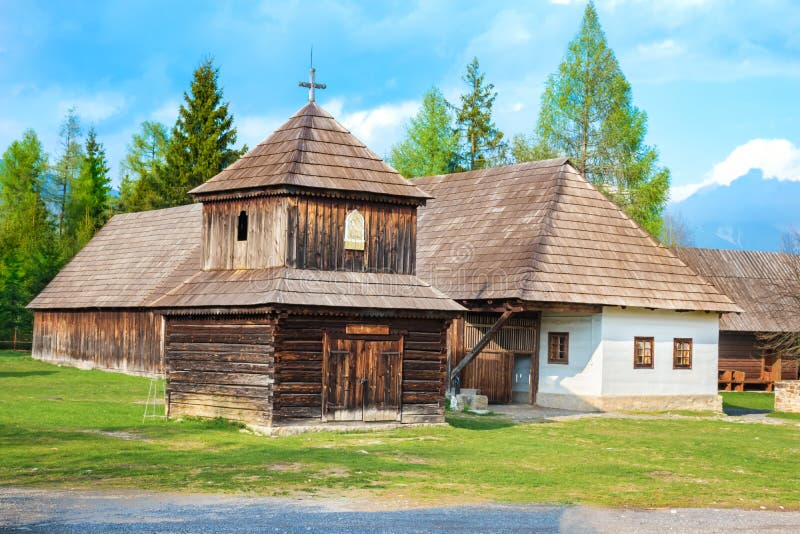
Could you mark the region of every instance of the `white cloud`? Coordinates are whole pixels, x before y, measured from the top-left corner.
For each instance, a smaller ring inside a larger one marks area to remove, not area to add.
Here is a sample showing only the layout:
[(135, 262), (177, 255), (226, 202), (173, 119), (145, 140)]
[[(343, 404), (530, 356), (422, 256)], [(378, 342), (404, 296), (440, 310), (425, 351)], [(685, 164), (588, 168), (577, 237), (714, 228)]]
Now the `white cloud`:
[(238, 135), (238, 141), (247, 145), (251, 149), (270, 135), (285, 121), (273, 116), (269, 116), (249, 115), (240, 117), (235, 120), (235, 123)]
[(684, 46), (671, 39), (666, 39), (661, 41), (644, 44), (640, 44), (637, 48), (638, 53), (642, 56), (643, 59), (652, 60), (672, 59), (681, 55), (685, 52)]
[(112, 92), (104, 92), (93, 95), (72, 97), (64, 99), (59, 102), (56, 107), (59, 115), (63, 116), (69, 109), (74, 107), (79, 117), (84, 120), (90, 122), (99, 122), (111, 117), (119, 113), (125, 108), (126, 102), (124, 95)]
[(349, 112), (345, 110), (343, 99), (332, 99), (322, 106), (372, 150), (379, 155), (385, 155), (393, 144), (400, 140), (403, 132), (403, 127), (410, 118), (416, 114), (420, 107), (420, 103), (416, 101), (406, 101), (397, 103), (380, 105), (374, 108)]
[(785, 139), (753, 139), (744, 144), (737, 147), (721, 162), (714, 165), (701, 182), (687, 185), (673, 187), (671, 191), (672, 202), (681, 202), (703, 187), (714, 185), (721, 185), (728, 186), (738, 178), (755, 169), (761, 171), (765, 179), (771, 179), (800, 181), (800, 149), (791, 142)]
[(149, 120), (157, 121), (168, 126), (174, 124), (177, 118), (180, 105), (179, 101), (175, 99), (170, 99), (149, 114)]

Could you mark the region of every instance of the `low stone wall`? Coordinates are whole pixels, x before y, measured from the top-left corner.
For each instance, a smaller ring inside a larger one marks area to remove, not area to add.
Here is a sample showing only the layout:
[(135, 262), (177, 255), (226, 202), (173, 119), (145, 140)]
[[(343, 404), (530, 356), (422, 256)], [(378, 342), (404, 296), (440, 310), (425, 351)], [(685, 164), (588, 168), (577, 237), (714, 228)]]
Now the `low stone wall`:
[(537, 393), (536, 404), (543, 407), (580, 411), (599, 412), (644, 411), (666, 411), (677, 410), (722, 412), (722, 398), (718, 394), (708, 395), (675, 395), (653, 396), (583, 396), (563, 394)]
[(775, 411), (791, 413), (800, 413), (800, 380), (794, 380), (792, 381), (784, 381), (776, 382), (774, 386), (775, 398)]

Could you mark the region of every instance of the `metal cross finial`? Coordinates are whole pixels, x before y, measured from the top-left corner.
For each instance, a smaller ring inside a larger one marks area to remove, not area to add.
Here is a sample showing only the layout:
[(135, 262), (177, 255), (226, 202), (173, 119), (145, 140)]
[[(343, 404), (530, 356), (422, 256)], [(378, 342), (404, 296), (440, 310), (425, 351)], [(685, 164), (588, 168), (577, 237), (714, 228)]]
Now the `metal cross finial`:
[(321, 84), (315, 83), (315, 70), (313, 66), (313, 47), (311, 53), (311, 64), (310, 71), (309, 82), (299, 82), (299, 87), (304, 87), (309, 89), (309, 102), (315, 102), (315, 89), (326, 89), (326, 84)]

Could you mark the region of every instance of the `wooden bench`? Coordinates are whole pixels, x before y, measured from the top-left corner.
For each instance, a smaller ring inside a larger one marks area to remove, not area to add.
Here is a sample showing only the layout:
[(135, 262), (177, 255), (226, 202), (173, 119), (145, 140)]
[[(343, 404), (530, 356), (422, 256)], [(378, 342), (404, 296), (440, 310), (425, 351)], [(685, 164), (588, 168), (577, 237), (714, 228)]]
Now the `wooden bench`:
[(725, 370), (719, 370), (718, 386), (721, 391), (744, 391), (744, 387), (746, 382), (745, 374), (743, 371)]
[(774, 391), (774, 385), (775, 379), (772, 373), (762, 371), (759, 377), (755, 378), (747, 378), (744, 383), (750, 385), (755, 385), (764, 386), (765, 391), (770, 392)]

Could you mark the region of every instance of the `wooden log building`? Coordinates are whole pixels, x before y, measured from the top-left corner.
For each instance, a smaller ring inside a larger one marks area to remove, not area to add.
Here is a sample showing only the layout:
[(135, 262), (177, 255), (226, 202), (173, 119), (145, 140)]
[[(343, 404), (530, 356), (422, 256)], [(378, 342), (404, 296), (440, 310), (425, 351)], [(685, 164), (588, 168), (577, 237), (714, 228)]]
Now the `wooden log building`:
[(191, 192), (199, 204), (114, 217), (30, 305), (35, 311), (34, 357), (49, 361), (80, 362), (87, 366), (145, 373), (165, 372), (168, 415), (220, 416), (274, 431), (285, 426), (313, 426), (336, 422), (443, 423), (446, 373), (446, 334), (449, 322), (464, 309), (415, 275), (417, 211), (430, 197), (381, 160), (312, 100), (272, 135), (219, 174)]
[(460, 378), (462, 387), (477, 388), (494, 403), (518, 402), (581, 410), (662, 409), (720, 409), (721, 403), (716, 387), (718, 319), (721, 313), (741, 311), (732, 301), (651, 236), (593, 186), (564, 158), (418, 179), (414, 183), (434, 197), (419, 213), (418, 274), (469, 310), (464, 319), (455, 321), (450, 331), (451, 377)]
[(774, 334), (800, 332), (800, 311), (798, 307), (800, 291), (800, 257), (794, 254), (748, 251), (690, 248), (681, 248), (678, 255), (696, 271), (733, 299), (743, 309), (743, 313), (726, 315), (720, 320), (719, 345), (719, 388), (725, 390), (759, 389), (772, 391), (775, 381), (796, 380), (798, 376), (798, 354), (783, 352), (774, 348)]

